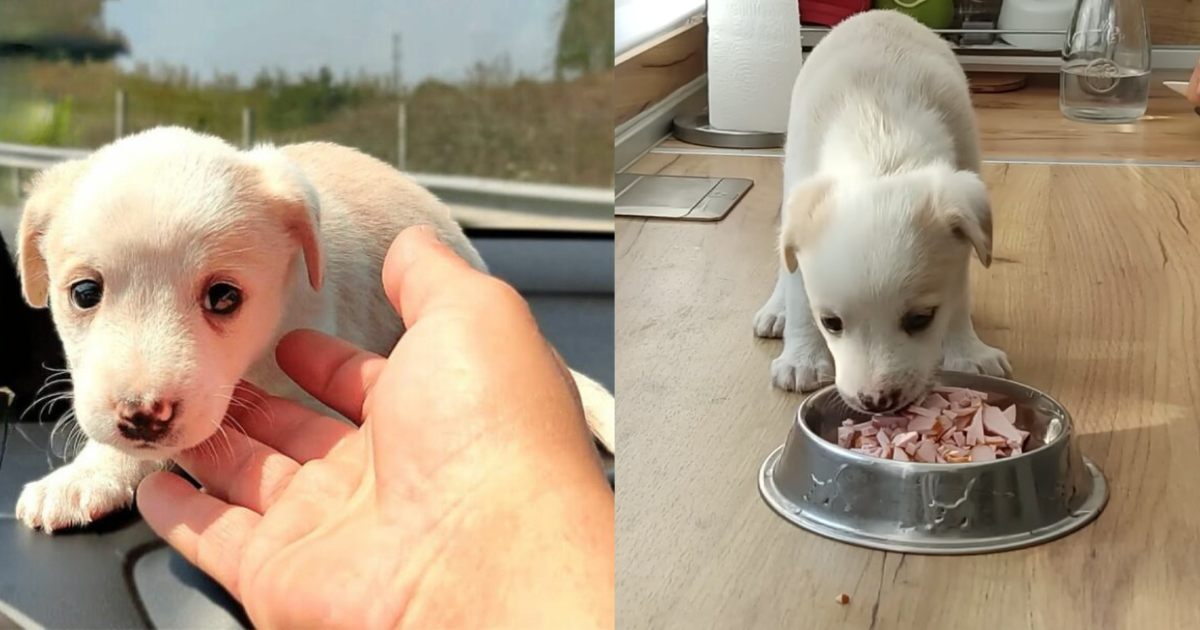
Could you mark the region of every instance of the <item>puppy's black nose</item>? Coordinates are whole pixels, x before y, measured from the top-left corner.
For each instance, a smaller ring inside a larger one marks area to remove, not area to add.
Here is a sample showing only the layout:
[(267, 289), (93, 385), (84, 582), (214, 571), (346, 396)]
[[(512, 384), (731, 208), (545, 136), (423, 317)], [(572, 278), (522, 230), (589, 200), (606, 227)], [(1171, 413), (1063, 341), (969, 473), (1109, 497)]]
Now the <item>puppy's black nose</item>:
[(859, 394), (859, 401), (865, 411), (873, 413), (881, 413), (892, 409), (898, 401), (900, 397), (900, 393), (897, 389), (887, 392), (877, 392), (873, 394)]
[(118, 408), (120, 419), (118, 423), (118, 430), (126, 439), (148, 442), (156, 441), (166, 434), (178, 405), (170, 401), (162, 400), (156, 400), (146, 404), (136, 404), (122, 403)]

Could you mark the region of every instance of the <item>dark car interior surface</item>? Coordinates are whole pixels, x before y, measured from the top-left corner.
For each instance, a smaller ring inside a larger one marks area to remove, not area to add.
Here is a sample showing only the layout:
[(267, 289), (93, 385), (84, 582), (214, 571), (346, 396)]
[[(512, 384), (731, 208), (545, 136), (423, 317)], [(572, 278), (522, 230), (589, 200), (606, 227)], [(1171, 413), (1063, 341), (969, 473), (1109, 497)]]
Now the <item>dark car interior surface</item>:
[[(0, 628), (250, 628), (241, 608), (223, 590), (166, 546), (132, 511), (114, 516), (87, 530), (49, 536), (29, 530), (14, 519), (13, 510), (22, 486), (46, 473), (61, 461), (52, 456), (51, 430), (62, 409), (39, 415), (38, 408), (18, 418), (49, 374), (42, 366), (64, 367), (47, 311), (29, 310), (22, 301), (10, 254), (4, 256), (0, 270), (0, 385), (14, 390), (19, 400), (5, 418), (7, 448), (0, 463)], [(513, 284), (527, 299), (546, 335), (572, 367), (612, 389), (614, 377), (613, 234), (467, 230), (494, 274)], [(612, 458), (604, 460), (612, 484)]]

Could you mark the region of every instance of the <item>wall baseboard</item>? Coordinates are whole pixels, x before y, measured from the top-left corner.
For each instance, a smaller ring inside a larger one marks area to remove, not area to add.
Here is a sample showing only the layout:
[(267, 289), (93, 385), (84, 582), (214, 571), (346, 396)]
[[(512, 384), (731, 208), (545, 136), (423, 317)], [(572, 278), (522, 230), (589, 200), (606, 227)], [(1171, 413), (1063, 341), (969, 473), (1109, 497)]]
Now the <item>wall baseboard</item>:
[(614, 164), (615, 172), (621, 172), (655, 146), (664, 138), (671, 135), (673, 119), (681, 113), (699, 111), (707, 104), (707, 75), (706, 72), (633, 118), (617, 127), (614, 136)]

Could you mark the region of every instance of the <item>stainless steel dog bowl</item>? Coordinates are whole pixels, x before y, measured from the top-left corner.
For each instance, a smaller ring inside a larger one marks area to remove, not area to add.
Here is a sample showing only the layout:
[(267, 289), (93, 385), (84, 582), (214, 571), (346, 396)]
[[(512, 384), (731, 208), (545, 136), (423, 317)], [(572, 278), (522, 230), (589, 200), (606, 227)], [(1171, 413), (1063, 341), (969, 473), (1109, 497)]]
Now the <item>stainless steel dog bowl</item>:
[(942, 384), (988, 392), (990, 404), (1017, 403), (1017, 427), (1031, 432), (1026, 451), (1019, 456), (978, 463), (934, 464), (877, 459), (839, 447), (836, 443), (837, 427), (847, 418), (863, 419), (847, 413), (834, 386), (818, 391), (802, 402), (785, 444), (771, 454), (761, 468), (759, 486), (763, 498), (782, 517), (804, 529), (837, 540), (873, 549), (920, 554), (967, 554), (1002, 551), (1040, 544), (1077, 530), (1098, 516), (1109, 496), (1102, 470), (1079, 453), (1069, 412), (1051, 397), (1030, 387), (1009, 380), (985, 376), (945, 372), (937, 378)]

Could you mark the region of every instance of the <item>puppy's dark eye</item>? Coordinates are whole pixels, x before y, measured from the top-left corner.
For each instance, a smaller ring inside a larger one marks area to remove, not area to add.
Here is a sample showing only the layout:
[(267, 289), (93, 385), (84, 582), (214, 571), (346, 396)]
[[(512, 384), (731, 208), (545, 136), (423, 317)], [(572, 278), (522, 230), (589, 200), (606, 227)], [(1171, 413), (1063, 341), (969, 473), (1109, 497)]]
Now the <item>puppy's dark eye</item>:
[(820, 319), (822, 325), (830, 334), (837, 334), (842, 332), (843, 328), (843, 323), (841, 319), (835, 316), (822, 316)]
[(102, 285), (98, 282), (94, 280), (82, 280), (70, 286), (70, 295), (72, 303), (78, 308), (84, 310), (89, 310), (95, 307), (100, 303), (103, 293)]
[(216, 315), (229, 315), (235, 312), (240, 306), (242, 302), (242, 297), (240, 289), (228, 283), (218, 282), (208, 288), (205, 295), (204, 308)]
[(919, 333), (927, 329), (932, 323), (936, 315), (937, 309), (933, 309), (925, 312), (913, 312), (905, 314), (901, 321), (901, 327), (907, 334), (912, 335)]

